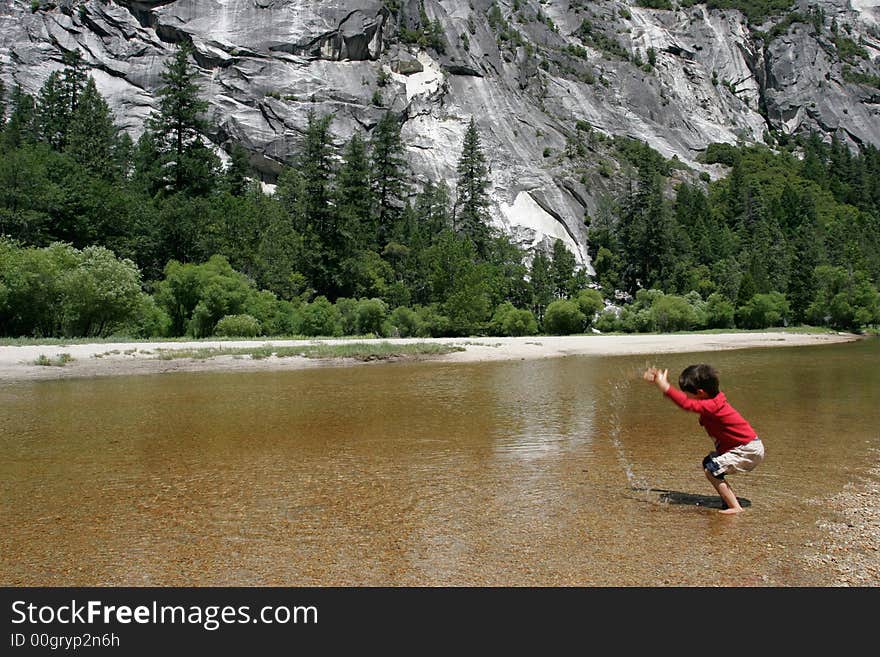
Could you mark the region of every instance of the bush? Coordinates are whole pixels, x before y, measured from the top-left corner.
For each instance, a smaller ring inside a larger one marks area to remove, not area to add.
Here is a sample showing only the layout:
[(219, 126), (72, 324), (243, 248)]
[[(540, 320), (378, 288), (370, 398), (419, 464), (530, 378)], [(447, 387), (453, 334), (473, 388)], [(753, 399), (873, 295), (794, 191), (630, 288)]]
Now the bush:
[(217, 323), (214, 330), (214, 335), (224, 337), (254, 337), (261, 334), (261, 326), (259, 321), (251, 315), (243, 314), (238, 315), (227, 315), (220, 319)]
[(735, 310), (733, 304), (722, 295), (718, 293), (713, 293), (708, 298), (706, 304), (706, 323), (708, 328), (733, 328), (735, 325), (734, 319), (735, 315)]
[(416, 313), (418, 317), (418, 337), (440, 337), (449, 335), (451, 328), (451, 322), (449, 318), (440, 312), (437, 304), (432, 304), (428, 306), (421, 306), (416, 308)]
[(169, 262), (165, 269), (165, 278), (157, 284), (155, 296), (157, 302), (168, 314), (172, 322), (171, 333), (176, 336), (188, 333), (196, 337), (212, 336), (216, 322), (225, 315), (244, 313), (246, 301), (258, 292), (247, 278), (233, 269), (225, 257), (216, 255), (203, 264), (184, 264), (174, 261)]
[(652, 305), (651, 310), (654, 326), (661, 332), (680, 331), (692, 329), (698, 325), (696, 313), (692, 305), (684, 298), (673, 295), (665, 295), (655, 299)]
[(584, 289), (579, 292), (576, 299), (579, 309), (585, 316), (585, 322), (586, 326), (590, 326), (596, 317), (604, 308), (604, 299), (599, 291), (591, 289)]
[(409, 308), (401, 306), (397, 308), (391, 313), (390, 320), (391, 325), (396, 329), (400, 337), (411, 337), (417, 334), (419, 326), (419, 320), (417, 314)]
[(171, 320), (167, 313), (157, 305), (154, 298), (142, 293), (137, 310), (126, 325), (121, 329), (122, 333), (134, 338), (168, 337), (171, 326)]
[(611, 309), (607, 309), (599, 314), (593, 324), (596, 329), (604, 333), (607, 332), (621, 331), (621, 324), (617, 313)]
[(518, 336), (533, 335), (538, 332), (537, 322), (533, 314), (528, 310), (515, 308), (510, 302), (505, 302), (497, 307), (490, 324), (490, 331), (493, 335), (506, 336)]
[(789, 312), (789, 305), (784, 296), (778, 292), (773, 292), (766, 294), (756, 294), (744, 305), (737, 309), (736, 314), (737, 325), (742, 328), (755, 329), (781, 325), (786, 322)]
[(656, 324), (654, 314), (650, 308), (641, 308), (635, 305), (624, 307), (619, 316), (619, 324), (620, 330), (629, 333), (641, 333), (652, 332), (656, 330)]
[(0, 332), (7, 335), (59, 336), (107, 336), (121, 329), (132, 321), (142, 304), (141, 279), (139, 270), (131, 260), (120, 260), (107, 248), (94, 246), (79, 250), (67, 244), (57, 243), (45, 248), (23, 248), (12, 242), (0, 239)]
[(544, 320), (544, 328), (548, 333), (560, 335), (570, 334), (582, 332), (585, 324), (585, 316), (580, 310), (577, 303), (566, 299), (559, 299), (550, 303), (545, 311)]
[(378, 299), (363, 299), (358, 302), (355, 309), (356, 325), (357, 332), (360, 334), (376, 334), (378, 337), (384, 335), (383, 330), (383, 324), (386, 319), (387, 313), (387, 307), (384, 302)]
[(301, 323), (300, 330), (303, 335), (310, 336), (336, 336), (341, 335), (341, 320), (338, 310), (323, 296), (319, 296), (313, 302), (304, 305), (301, 311)]
[(355, 299), (342, 297), (337, 299), (335, 303), (335, 307), (339, 313), (342, 333), (344, 335), (354, 335), (357, 331), (357, 326), (356, 309), (359, 302)]

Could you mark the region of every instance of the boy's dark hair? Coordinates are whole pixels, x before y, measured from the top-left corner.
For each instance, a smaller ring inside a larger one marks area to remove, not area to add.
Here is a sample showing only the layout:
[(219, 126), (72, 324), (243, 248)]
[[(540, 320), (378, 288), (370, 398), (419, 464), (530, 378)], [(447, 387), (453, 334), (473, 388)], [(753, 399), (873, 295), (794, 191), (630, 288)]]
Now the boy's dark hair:
[(714, 398), (719, 393), (719, 377), (717, 371), (711, 366), (707, 364), (698, 364), (689, 366), (683, 370), (679, 378), (679, 387), (683, 390), (695, 394), (701, 389), (707, 394), (709, 398)]

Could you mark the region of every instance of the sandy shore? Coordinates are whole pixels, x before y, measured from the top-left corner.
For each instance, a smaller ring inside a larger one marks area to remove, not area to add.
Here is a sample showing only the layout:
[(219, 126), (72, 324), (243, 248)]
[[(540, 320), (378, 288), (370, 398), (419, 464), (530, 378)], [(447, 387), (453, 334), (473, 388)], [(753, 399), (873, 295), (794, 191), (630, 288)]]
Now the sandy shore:
[[(349, 359), (317, 359), (301, 357), (275, 357), (253, 360), (246, 356), (217, 356), (207, 359), (160, 359), (161, 350), (252, 348), (268, 346), (289, 347), (323, 344), (363, 343), (363, 339), (321, 339), (311, 340), (201, 341), (197, 342), (145, 342), (8, 346), (0, 346), (0, 381), (12, 381), (191, 371), (218, 371), (229, 370), (252, 371), (293, 369), (354, 364), (360, 362)], [(409, 357), (444, 362), (471, 362), (536, 359), (578, 355), (622, 355), (696, 352), (765, 347), (803, 346), (846, 342), (859, 339), (857, 335), (840, 333), (768, 333), (599, 335), (484, 338), (386, 339), (375, 341), (395, 344), (432, 343), (456, 345), (465, 350), (439, 356)], [(68, 354), (72, 359), (63, 366), (36, 365), (35, 361), (43, 355), (52, 361), (62, 354)]]

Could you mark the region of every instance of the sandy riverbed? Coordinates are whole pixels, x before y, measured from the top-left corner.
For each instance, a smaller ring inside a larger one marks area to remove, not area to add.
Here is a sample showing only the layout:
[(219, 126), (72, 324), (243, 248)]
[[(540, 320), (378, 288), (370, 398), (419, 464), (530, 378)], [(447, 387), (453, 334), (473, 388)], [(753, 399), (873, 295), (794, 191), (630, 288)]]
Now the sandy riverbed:
[[(271, 346), (286, 347), (321, 344), (337, 344), (366, 341), (353, 339), (273, 340), (246, 341), (150, 342), (8, 346), (0, 346), (0, 381), (32, 380), (188, 371), (209, 371), (236, 370), (247, 371), (297, 369), (325, 366), (341, 366), (360, 362), (349, 359), (314, 359), (301, 357), (269, 358), (253, 360), (246, 356), (217, 356), (207, 359), (180, 359), (164, 360), (159, 357), (161, 350), (243, 348)], [(449, 362), (470, 362), (537, 359), (578, 355), (623, 355), (695, 352), (764, 347), (802, 346), (845, 342), (859, 339), (857, 335), (840, 333), (767, 333), (598, 335), (483, 338), (387, 339), (376, 341), (397, 344), (428, 342), (461, 346), (464, 350), (440, 356), (420, 356), (415, 358)], [(35, 361), (42, 355), (51, 360), (68, 353), (72, 360), (63, 366), (36, 365)]]

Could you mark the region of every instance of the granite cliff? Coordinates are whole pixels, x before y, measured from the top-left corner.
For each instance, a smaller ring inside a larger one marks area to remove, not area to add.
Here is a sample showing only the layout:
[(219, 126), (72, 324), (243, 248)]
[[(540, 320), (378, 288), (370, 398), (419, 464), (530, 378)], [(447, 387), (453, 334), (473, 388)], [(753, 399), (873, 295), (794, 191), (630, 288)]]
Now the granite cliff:
[(649, 9), (634, 0), (249, 0), (63, 1), (52, 2), (8, 1), (0, 4), (0, 61), (7, 92), (17, 85), (35, 95), (51, 71), (61, 69), (63, 52), (77, 49), (115, 113), (117, 123), (136, 137), (155, 105), (160, 72), (180, 41), (193, 44), (213, 130), (207, 137), (222, 150), (240, 142), (268, 184), (297, 151), (308, 111), (334, 114), (333, 129), (340, 144), (357, 131), (368, 133), (387, 109), (399, 115), (409, 159), (418, 181), (446, 179), (452, 186), (466, 124), (475, 116), (491, 164), (493, 219), (527, 246), (558, 237), (588, 266), (584, 215), (596, 213), (602, 198), (625, 178), (616, 173), (626, 165), (614, 145), (614, 136), (643, 140), (665, 157), (677, 159), (676, 177), (720, 176), (720, 166), (703, 164), (700, 155), (711, 142), (766, 142), (813, 129), (851, 144), (880, 144), (880, 0), (830, 0), (793, 2), (790, 10), (751, 23), (740, 11), (672, 0), (669, 9)]

